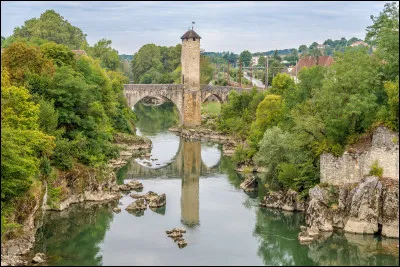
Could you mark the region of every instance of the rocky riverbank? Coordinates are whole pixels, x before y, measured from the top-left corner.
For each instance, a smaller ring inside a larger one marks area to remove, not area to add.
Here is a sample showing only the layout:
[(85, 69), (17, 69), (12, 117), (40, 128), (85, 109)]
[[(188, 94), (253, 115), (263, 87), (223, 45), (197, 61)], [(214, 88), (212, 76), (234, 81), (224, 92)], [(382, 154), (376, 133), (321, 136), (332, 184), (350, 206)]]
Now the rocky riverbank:
[(298, 235), (300, 241), (318, 238), (318, 235), (322, 232), (331, 232), (334, 228), (343, 229), (346, 233), (367, 234), (380, 234), (386, 237), (399, 238), (399, 185), (398, 181), (388, 178), (380, 178), (373, 176), (366, 176), (359, 184), (349, 184), (341, 186), (325, 185), (318, 185), (310, 190), (309, 195), (310, 200), (306, 212), (306, 221), (308, 228)]
[(48, 188), (49, 194), (42, 198), (44, 189), (39, 192), (35, 192), (34, 200), (31, 202), (32, 208), (23, 224), (21, 233), (18, 237), (2, 242), (1, 251), (1, 266), (7, 266), (32, 265), (32, 257), (29, 253), (35, 241), (35, 234), (38, 227), (35, 223), (35, 219), (41, 211), (50, 210), (62, 211), (68, 208), (71, 204), (88, 201), (102, 202), (115, 200), (121, 197), (120, 189), (117, 184), (115, 171), (127, 163), (127, 159), (137, 154), (139, 155), (145, 153), (151, 149), (152, 145), (151, 140), (145, 137), (122, 134), (116, 134), (114, 137), (115, 142), (121, 149), (119, 158), (111, 160), (105, 169), (98, 169), (90, 168), (81, 164), (75, 164), (72, 170), (68, 171), (57, 171), (57, 178), (53, 181), (48, 183)]
[(301, 227), (301, 231), (299, 234), (299, 241), (302, 243), (308, 243), (317, 239), (324, 239), (327, 232), (331, 232), (335, 229), (342, 229), (345, 233), (366, 234), (380, 234), (386, 237), (399, 238), (399, 185), (398, 181), (388, 178), (380, 178), (373, 176), (366, 176), (360, 183), (356, 183), (341, 185), (320, 184), (309, 190), (309, 194), (306, 200), (300, 200), (297, 192), (290, 189), (285, 191), (271, 192), (267, 193), (260, 205), (262, 207), (275, 208), (287, 211), (298, 211), (305, 212), (306, 226)]
[(150, 139), (146, 137), (142, 136), (134, 136), (120, 133), (114, 134), (114, 141), (117, 146), (121, 149), (119, 153), (119, 157), (115, 159), (109, 160), (108, 166), (114, 169), (119, 168), (127, 164), (127, 159), (137, 155), (137, 156), (141, 156), (145, 154), (149, 153), (152, 147), (152, 143)]

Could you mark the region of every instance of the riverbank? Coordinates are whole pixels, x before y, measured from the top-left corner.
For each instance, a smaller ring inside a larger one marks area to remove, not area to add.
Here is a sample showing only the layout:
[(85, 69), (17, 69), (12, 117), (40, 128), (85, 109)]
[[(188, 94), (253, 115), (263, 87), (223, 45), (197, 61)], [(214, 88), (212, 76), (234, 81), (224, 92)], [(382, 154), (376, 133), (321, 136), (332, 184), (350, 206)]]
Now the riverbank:
[(91, 168), (81, 164), (75, 163), (73, 169), (68, 171), (57, 170), (55, 180), (42, 183), (38, 182), (38, 186), (33, 186), (31, 191), (36, 191), (28, 194), (34, 197), (28, 204), (33, 207), (29, 209), (19, 234), (15, 237), (1, 243), (1, 266), (9, 266), (28, 265), (32, 264), (32, 256), (30, 252), (35, 241), (35, 235), (42, 213), (48, 210), (62, 211), (67, 209), (71, 204), (89, 201), (92, 202), (105, 202), (119, 199), (121, 195), (116, 178), (116, 171), (121, 167), (127, 163), (127, 159), (135, 155), (140, 155), (149, 151), (152, 146), (151, 140), (146, 137), (123, 134), (118, 133), (114, 137), (114, 143), (120, 148), (119, 157), (115, 159), (110, 160), (105, 168)]
[(299, 193), (290, 189), (267, 193), (259, 206), (280, 209), (288, 211), (300, 211), (305, 212), (307, 226), (302, 227), (298, 237), (300, 243), (308, 243), (317, 239), (325, 238), (327, 232), (331, 232), (335, 229), (342, 229), (345, 233), (366, 234), (376, 234), (392, 238), (399, 238), (399, 195), (398, 160), (399, 155), (398, 138), (398, 133), (393, 132), (379, 125), (370, 135), (348, 148), (342, 156), (336, 157), (328, 153), (321, 154), (320, 170), (321, 180), (319, 184), (309, 190), (308, 195), (300, 197)]
[(179, 136), (189, 140), (210, 141), (224, 145), (223, 146), (222, 151), (224, 155), (232, 156), (237, 145), (237, 140), (230, 136), (221, 132), (214, 130), (204, 126), (197, 126), (188, 128), (181, 126), (175, 126), (177, 127), (172, 127), (167, 130), (174, 133)]

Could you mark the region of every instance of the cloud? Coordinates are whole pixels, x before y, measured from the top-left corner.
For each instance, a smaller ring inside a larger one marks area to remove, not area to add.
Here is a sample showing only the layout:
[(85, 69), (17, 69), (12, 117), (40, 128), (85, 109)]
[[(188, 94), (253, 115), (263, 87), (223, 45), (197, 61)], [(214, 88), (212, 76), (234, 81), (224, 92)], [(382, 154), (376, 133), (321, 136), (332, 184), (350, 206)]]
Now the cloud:
[(102, 38), (111, 39), (115, 48), (121, 53), (133, 54), (144, 44), (153, 42), (159, 45), (175, 45), (181, 41), (180, 37), (195, 20), (195, 29), (202, 37), (202, 47), (209, 51), (218, 51), (229, 50), (238, 53), (246, 49), (252, 52), (297, 47), (302, 44), (310, 45), (313, 41), (322, 42), (328, 38), (335, 39), (342, 37), (350, 38), (354, 36), (363, 39), (365, 35), (365, 28), (372, 23), (369, 15), (378, 15), (383, 9), (385, 2), (265, 2), (245, 1), (241, 2), (211, 1), (202, 2), (198, 1), (192, 2), (124, 2), (87, 2), (83, 1), (77, 2), (60, 1), (48, 2), (41, 1), (35, 2), (13, 2), (1, 2), (1, 32), (3, 37), (11, 35), (15, 27), (23, 25), (25, 20), (35, 17), (39, 17), (46, 9), (53, 9), (64, 17), (72, 24), (82, 29), (88, 35), (88, 41), (92, 44)]

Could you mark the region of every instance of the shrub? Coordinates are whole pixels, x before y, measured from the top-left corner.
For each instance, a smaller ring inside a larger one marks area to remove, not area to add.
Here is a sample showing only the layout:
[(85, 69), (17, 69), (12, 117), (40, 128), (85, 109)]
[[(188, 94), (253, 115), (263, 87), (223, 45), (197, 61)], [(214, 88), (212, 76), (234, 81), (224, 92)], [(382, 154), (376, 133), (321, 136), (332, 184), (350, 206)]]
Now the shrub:
[(371, 164), (371, 168), (369, 174), (369, 175), (376, 176), (381, 178), (383, 174), (383, 168), (378, 166), (380, 165), (379, 164), (377, 160), (376, 159), (372, 165)]

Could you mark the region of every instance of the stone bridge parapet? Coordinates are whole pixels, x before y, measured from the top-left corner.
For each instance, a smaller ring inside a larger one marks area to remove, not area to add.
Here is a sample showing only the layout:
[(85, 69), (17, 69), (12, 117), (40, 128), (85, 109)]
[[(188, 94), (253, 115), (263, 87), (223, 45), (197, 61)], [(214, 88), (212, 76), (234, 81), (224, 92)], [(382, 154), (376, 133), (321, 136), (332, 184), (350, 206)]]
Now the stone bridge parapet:
[[(127, 100), (129, 107), (133, 108), (137, 102), (146, 97), (160, 97), (164, 99), (172, 101), (176, 106), (179, 112), (181, 124), (185, 115), (185, 101), (190, 101), (191, 99), (184, 99), (189, 97), (187, 93), (185, 96), (185, 90), (188, 92), (191, 90), (186, 89), (183, 84), (124, 84), (124, 94)], [(200, 85), (201, 101), (202, 104), (209, 97), (213, 95), (222, 103), (228, 101), (228, 96), (230, 91), (234, 90), (239, 93), (246, 92), (250, 92), (252, 88), (246, 88), (227, 86)], [(256, 89), (259, 91), (263, 91), (263, 89)], [(186, 114), (186, 116), (190, 116), (190, 114)]]

